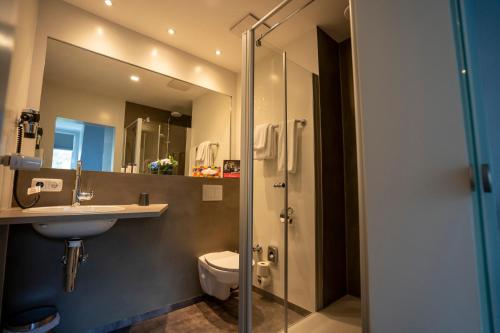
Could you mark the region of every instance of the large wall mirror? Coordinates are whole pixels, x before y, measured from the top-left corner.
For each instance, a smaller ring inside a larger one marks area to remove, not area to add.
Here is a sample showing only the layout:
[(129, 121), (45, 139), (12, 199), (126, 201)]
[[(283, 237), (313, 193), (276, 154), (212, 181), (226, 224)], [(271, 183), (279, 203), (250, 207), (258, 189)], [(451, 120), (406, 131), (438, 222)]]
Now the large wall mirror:
[(40, 146), (40, 153), (43, 157), (44, 166), (63, 169), (74, 169), (78, 160), (82, 160), (83, 170), (157, 174), (192, 175), (203, 169), (213, 175), (217, 175), (225, 160), (230, 160), (231, 97), (170, 77), (129, 64), (62, 42), (49, 38), (48, 42), (40, 107), (41, 123), (44, 132)]

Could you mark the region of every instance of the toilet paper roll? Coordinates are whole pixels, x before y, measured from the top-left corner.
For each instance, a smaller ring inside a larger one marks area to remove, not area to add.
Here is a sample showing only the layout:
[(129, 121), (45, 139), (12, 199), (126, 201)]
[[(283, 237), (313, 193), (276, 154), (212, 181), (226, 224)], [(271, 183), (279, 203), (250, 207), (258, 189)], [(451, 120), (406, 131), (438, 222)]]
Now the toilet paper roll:
[(256, 270), (257, 276), (265, 277), (268, 277), (270, 274), (270, 262), (266, 261), (261, 261), (257, 263), (257, 272)]

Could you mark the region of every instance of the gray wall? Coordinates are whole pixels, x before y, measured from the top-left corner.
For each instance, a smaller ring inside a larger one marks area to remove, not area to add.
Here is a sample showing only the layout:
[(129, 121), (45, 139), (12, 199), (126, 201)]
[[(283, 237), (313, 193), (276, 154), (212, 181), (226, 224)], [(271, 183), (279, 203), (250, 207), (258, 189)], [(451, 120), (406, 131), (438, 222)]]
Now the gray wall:
[(352, 2), (353, 24), (353, 48), (357, 57), (356, 65), (360, 103), (357, 110), (361, 138), (358, 142), (363, 159), (360, 163), (364, 190), (360, 194), (368, 242), (367, 247), (370, 326), (372, 333), (404, 332), (409, 333), (433, 332), (460, 333), (480, 332), (480, 311), (473, 228), (473, 210), (467, 172), (468, 162), (463, 117), (449, 1), (426, 1), (358, 0)]
[[(167, 306), (202, 294), (198, 281), (197, 256), (211, 251), (224, 250), (236, 250), (238, 246), (238, 219), (239, 181), (226, 179), (205, 179), (175, 176), (131, 175), (111, 173), (83, 172), (83, 189), (95, 189), (96, 195), (93, 204), (125, 204), (136, 203), (140, 192), (149, 192), (152, 203), (168, 202), (170, 206), (167, 212), (159, 218), (121, 220), (107, 233), (85, 241), (85, 247), (89, 254), (89, 261), (81, 266), (74, 293), (70, 294), (63, 292), (63, 268), (59, 260), (64, 251), (63, 242), (44, 238), (35, 233), (29, 225), (11, 227), (7, 259), (4, 313), (7, 314), (33, 306), (44, 304), (55, 304), (63, 317), (59, 331), (77, 333)], [(71, 171), (45, 169), (39, 173), (22, 174), (20, 185), (35, 176), (64, 179), (64, 192), (60, 194), (43, 193), (39, 205), (69, 204), (74, 175)], [(204, 183), (224, 185), (224, 200), (220, 202), (201, 202), (201, 188)]]

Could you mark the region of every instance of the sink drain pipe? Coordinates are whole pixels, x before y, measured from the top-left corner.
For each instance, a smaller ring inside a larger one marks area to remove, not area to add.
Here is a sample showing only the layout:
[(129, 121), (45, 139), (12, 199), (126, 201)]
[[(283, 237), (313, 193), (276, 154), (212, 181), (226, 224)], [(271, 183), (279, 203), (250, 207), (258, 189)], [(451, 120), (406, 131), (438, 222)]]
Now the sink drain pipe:
[(79, 264), (86, 262), (88, 256), (85, 252), (83, 242), (83, 240), (79, 239), (71, 239), (65, 241), (65, 254), (62, 258), (62, 262), (65, 266), (65, 292), (72, 292), (75, 288), (75, 281), (77, 276)]

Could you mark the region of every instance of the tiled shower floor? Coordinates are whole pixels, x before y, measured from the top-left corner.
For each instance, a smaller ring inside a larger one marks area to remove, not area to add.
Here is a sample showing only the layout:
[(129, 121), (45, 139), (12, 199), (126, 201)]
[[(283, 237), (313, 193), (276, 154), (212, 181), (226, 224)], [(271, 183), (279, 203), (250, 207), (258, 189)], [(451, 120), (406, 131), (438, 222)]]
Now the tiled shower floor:
[(314, 313), (289, 328), (288, 332), (291, 333), (362, 333), (361, 310), (361, 299), (350, 296), (344, 296), (344, 297), (319, 312)]
[[(138, 323), (130, 327), (115, 331), (114, 333), (123, 333), (127, 332), (134, 333), (193, 333), (238, 332), (238, 297), (231, 298), (227, 301), (223, 302), (207, 297), (203, 301), (158, 317)], [(279, 332), (283, 327), (283, 306), (275, 301), (259, 294), (253, 293), (253, 332), (262, 333), (270, 333)], [(289, 322), (294, 323), (305, 317), (297, 312), (289, 309)]]

